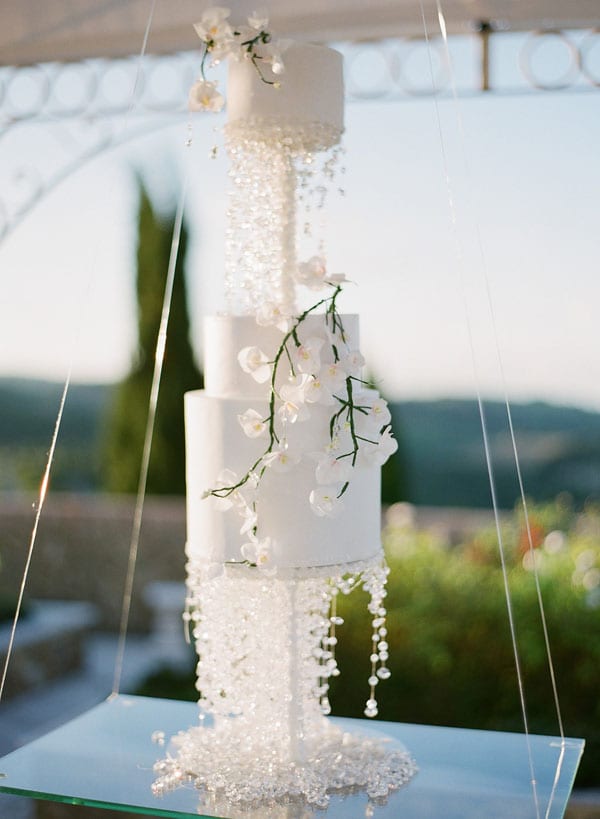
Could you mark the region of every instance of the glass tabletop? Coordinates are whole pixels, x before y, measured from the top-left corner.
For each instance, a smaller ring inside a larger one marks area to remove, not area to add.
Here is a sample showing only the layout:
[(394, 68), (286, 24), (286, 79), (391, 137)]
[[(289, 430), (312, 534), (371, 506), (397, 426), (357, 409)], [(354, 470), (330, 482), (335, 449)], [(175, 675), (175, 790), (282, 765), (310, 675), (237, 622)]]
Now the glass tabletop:
[[(416, 760), (419, 771), (406, 788), (392, 794), (385, 804), (369, 806), (366, 794), (334, 795), (326, 812), (297, 805), (264, 807), (242, 814), (249, 819), (289, 819), (323, 816), (350, 819), (367, 815), (387, 819), (400, 816), (404, 819), (479, 819), (483, 816), (511, 819), (556, 819), (563, 816), (584, 745), (584, 740), (530, 735), (530, 747), (536, 782), (537, 808), (534, 800), (526, 739), (520, 734), (333, 718), (344, 730), (370, 735), (377, 734), (403, 744)], [(152, 795), (153, 763), (166, 755), (166, 747), (160, 747), (151, 739), (154, 732), (163, 731), (167, 738), (198, 723), (196, 704), (123, 695), (102, 703), (76, 719), (0, 760), (0, 791), (42, 799), (128, 811), (139, 814), (172, 817), (231, 817), (236, 815), (230, 805), (216, 805), (200, 808), (200, 793), (192, 786), (183, 787), (159, 798)]]

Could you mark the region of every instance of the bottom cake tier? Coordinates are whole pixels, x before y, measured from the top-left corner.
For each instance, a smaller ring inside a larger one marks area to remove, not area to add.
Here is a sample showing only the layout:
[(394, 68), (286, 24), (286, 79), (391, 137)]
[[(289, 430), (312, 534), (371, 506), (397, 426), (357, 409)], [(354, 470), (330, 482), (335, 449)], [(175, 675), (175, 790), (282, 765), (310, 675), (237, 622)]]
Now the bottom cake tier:
[[(257, 537), (268, 535), (270, 542), (270, 564), (275, 568), (323, 566), (373, 558), (381, 549), (381, 469), (379, 464), (362, 463), (354, 469), (347, 491), (339, 502), (339, 512), (332, 516), (316, 514), (309, 501), (311, 490), (319, 488), (315, 479), (316, 457), (328, 442), (330, 407), (311, 406), (309, 421), (289, 425), (287, 432), (289, 468), (277, 466), (266, 470), (253, 499), (257, 515)], [(237, 512), (249, 484), (230, 498), (203, 497), (207, 490), (216, 486), (224, 468), (231, 471), (230, 481), (235, 483), (259, 457), (265, 446), (263, 438), (249, 438), (242, 432), (238, 419), (248, 408), (248, 399), (214, 397), (203, 391), (194, 391), (185, 395), (187, 500), (187, 553), (189, 558), (219, 563), (245, 560), (240, 549), (249, 536), (241, 528), (244, 521)], [(259, 410), (263, 418), (268, 412), (267, 402), (255, 402), (253, 406)]]

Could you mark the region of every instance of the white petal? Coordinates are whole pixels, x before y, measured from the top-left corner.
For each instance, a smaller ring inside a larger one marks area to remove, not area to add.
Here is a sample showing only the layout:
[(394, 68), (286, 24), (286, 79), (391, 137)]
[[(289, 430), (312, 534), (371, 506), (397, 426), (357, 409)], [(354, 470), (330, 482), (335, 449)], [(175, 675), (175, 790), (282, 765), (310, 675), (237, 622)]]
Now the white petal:
[(318, 483), (323, 485), (342, 484), (350, 479), (352, 472), (352, 466), (351, 461), (347, 458), (342, 459), (329, 455), (323, 455), (320, 460), (315, 471), (316, 478)]
[(322, 486), (312, 490), (309, 496), (309, 502), (314, 513), (321, 517), (335, 517), (343, 510), (343, 503), (337, 496), (340, 491), (337, 486), (329, 485), (331, 486)]
[(277, 449), (267, 454), (263, 459), (263, 464), (271, 469), (275, 472), (282, 473), (287, 472), (295, 466), (300, 461), (300, 457), (286, 449)]
[(263, 31), (267, 28), (269, 20), (267, 11), (263, 6), (257, 10), (254, 10), (248, 17), (248, 22), (251, 27), (257, 31)]
[(342, 363), (343, 368), (351, 375), (356, 376), (360, 376), (362, 368), (365, 364), (365, 360), (359, 350), (352, 350), (343, 358)]
[(266, 355), (256, 346), (242, 348), (238, 354), (238, 361), (244, 372), (248, 373), (259, 383), (265, 383), (271, 376), (271, 366)]
[(251, 542), (247, 542), (241, 546), (241, 553), (244, 558), (248, 561), (252, 563), (256, 563), (257, 551), (257, 544)]

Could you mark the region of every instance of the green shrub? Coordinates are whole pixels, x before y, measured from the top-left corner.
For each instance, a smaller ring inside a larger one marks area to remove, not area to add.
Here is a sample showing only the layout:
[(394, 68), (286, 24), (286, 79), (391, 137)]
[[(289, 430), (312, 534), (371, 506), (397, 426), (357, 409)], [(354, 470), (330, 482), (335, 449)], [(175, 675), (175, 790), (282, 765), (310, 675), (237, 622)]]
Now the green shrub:
[[(391, 679), (379, 686), (380, 717), (387, 720), (502, 730), (522, 731), (523, 727), (504, 587), (495, 530), (481, 531), (459, 546), (449, 547), (429, 533), (399, 526), (386, 528), (384, 539), (391, 571), (387, 600)], [(563, 498), (552, 505), (533, 508), (529, 517), (566, 735), (584, 737), (587, 745), (578, 781), (580, 785), (600, 784), (600, 699), (598, 695), (598, 669), (600, 665), (600, 513), (593, 507), (578, 516)], [(509, 584), (523, 676), (530, 731), (555, 735), (559, 733), (541, 625), (532, 559), (521, 514), (517, 514), (502, 528)], [(332, 703), (335, 714), (362, 717), (368, 692), (370, 627), (364, 595), (356, 593), (340, 601), (340, 612), (347, 624), (341, 628), (337, 654), (341, 675), (332, 686)]]

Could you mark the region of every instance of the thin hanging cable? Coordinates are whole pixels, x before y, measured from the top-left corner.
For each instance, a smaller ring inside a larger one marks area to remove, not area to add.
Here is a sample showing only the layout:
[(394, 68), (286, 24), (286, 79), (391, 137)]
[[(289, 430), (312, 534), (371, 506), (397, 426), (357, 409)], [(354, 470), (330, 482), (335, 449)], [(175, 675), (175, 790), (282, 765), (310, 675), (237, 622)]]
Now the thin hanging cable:
[(475, 236), (481, 271), (485, 287), (486, 299), (491, 321), (492, 336), (500, 375), (511, 445), (523, 511), (529, 551), (532, 567), (550, 677), (556, 715), (561, 739), (564, 740), (564, 730), (556, 677), (538, 568), (532, 534), (528, 507), (513, 421), (503, 360), (500, 346), (496, 316), (479, 222), (473, 215), (471, 175), (467, 152), (465, 151), (466, 139), (461, 107), (457, 92), (455, 76), (450, 55), (446, 24), (440, 0), (436, 0), (438, 19), (444, 45), (444, 50), (450, 74), (452, 96), (460, 137), (461, 157), (467, 182), (467, 194)]
[[(463, 269), (464, 265), (462, 246), (458, 234), (457, 210), (455, 205), (444, 136), (437, 98), (434, 93), (434, 103), (446, 186), (461, 287), (462, 298), (479, 413), (481, 425), (484, 450), (500, 557), (511, 640), (516, 672), (520, 704), (524, 729), (533, 799), (535, 807), (536, 819), (540, 819), (540, 812), (527, 712), (524, 686), (513, 611), (497, 497), (496, 486), (485, 411), (483, 402), (473, 336), (471, 318), (467, 300)], [(419, 0), (422, 21), (426, 43), (432, 86), (435, 92), (435, 81), (430, 41), (423, 0)], [(445, 19), (439, 12), (440, 25), (442, 36), (446, 37)]]
[[(64, 383), (53, 433), (39, 492), (36, 512), (20, 586), (16, 608), (12, 623), (10, 636), (0, 682), (0, 702), (2, 698), (14, 646), (16, 631), (20, 617), (25, 590), (37, 538), (38, 528), (48, 491), (55, 451), (61, 427), (64, 411), (71, 382), (74, 352), (79, 346), (78, 342), (83, 324), (81, 319), (74, 334), (71, 350), (69, 369)], [(125, 129), (135, 103), (135, 98), (141, 72), (143, 58), (145, 54), (150, 30), (157, 0), (152, 0), (151, 7), (138, 60), (132, 95), (131, 103), (125, 118)], [(88, 280), (88, 288), (91, 278), (91, 274)], [(84, 292), (88, 293), (87, 286)]]
[(180, 240), (187, 183), (186, 173), (177, 208), (164, 293), (161, 317), (155, 353), (155, 361), (149, 403), (143, 450), (129, 550), (128, 566), (123, 598), (118, 645), (116, 656), (111, 698), (119, 694), (131, 605), (133, 587), (143, 512), (158, 398), (166, 345), (168, 324)]
[(16, 630), (21, 611), (24, 594), (36, 540), (38, 528), (48, 489), (51, 470), (65, 405), (71, 379), (71, 370), (69, 370), (62, 393), (45, 469), (40, 487), (34, 523), (30, 539), (26, 562), (20, 586), (16, 609), (13, 620), (0, 685), (0, 700), (1, 702), (13, 648)]
[(129, 109), (125, 118), (125, 126), (128, 125), (129, 116), (135, 107), (137, 90), (142, 72), (142, 64), (146, 53), (147, 45), (153, 21), (157, 0), (152, 0), (151, 6), (146, 25), (141, 49), (138, 58), (138, 63), (134, 80), (134, 85), (132, 91)]

